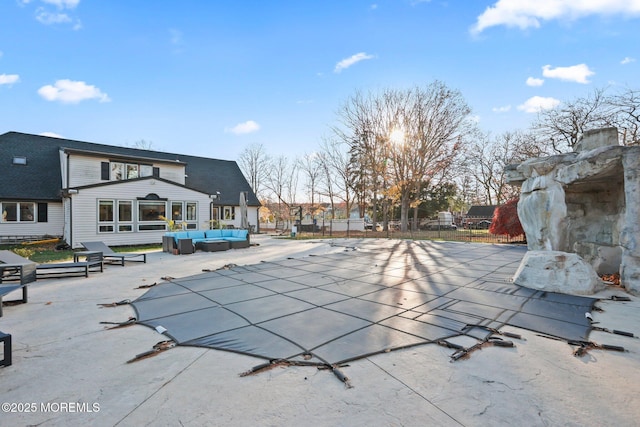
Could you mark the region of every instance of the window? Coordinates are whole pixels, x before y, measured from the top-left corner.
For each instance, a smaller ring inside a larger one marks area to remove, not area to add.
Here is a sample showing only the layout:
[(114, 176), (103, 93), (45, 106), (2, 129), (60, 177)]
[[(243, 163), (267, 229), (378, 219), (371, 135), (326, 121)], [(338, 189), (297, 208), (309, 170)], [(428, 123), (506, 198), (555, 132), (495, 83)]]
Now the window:
[(27, 163), (27, 158), (23, 156), (14, 156), (13, 159), (12, 163), (15, 165), (26, 165)]
[(121, 180), (125, 179), (124, 178), (124, 163), (111, 163), (111, 174), (110, 179), (114, 181)]
[(224, 208), (224, 215), (223, 219), (226, 220), (235, 220), (235, 207), (231, 206), (232, 207), (226, 206)]
[(139, 220), (138, 229), (139, 231), (162, 230), (166, 230), (166, 222), (160, 217), (166, 217), (166, 203), (162, 201), (146, 201), (140, 200), (138, 203), (138, 222)]
[(135, 164), (127, 164), (126, 167), (127, 179), (131, 179), (138, 178), (139, 174), (139, 165)]
[(27, 202), (5, 202), (1, 204), (2, 216), (2, 222), (35, 222), (35, 203)]
[(133, 232), (133, 224), (132, 201), (118, 201), (118, 232)]
[(137, 164), (133, 163), (115, 162), (102, 162), (102, 179), (116, 181), (130, 179), (134, 179), (140, 177), (147, 177), (154, 176), (159, 177), (159, 168), (149, 165)]
[(187, 202), (186, 205), (186, 220), (189, 221), (197, 221), (197, 203), (193, 202)]
[(182, 202), (172, 202), (171, 207), (172, 205), (172, 215), (171, 219), (175, 221), (175, 222), (179, 222), (183, 220), (183, 214), (182, 210), (183, 206)]
[(34, 214), (35, 210), (35, 208), (34, 203), (20, 203), (20, 222), (33, 222), (35, 218)]
[(186, 202), (186, 223), (187, 221), (186, 228), (189, 229), (198, 229), (197, 222), (197, 202)]
[(2, 222), (18, 222), (17, 210), (18, 212), (18, 203), (3, 203), (2, 218)]
[(114, 232), (114, 200), (98, 200), (98, 232), (103, 233)]

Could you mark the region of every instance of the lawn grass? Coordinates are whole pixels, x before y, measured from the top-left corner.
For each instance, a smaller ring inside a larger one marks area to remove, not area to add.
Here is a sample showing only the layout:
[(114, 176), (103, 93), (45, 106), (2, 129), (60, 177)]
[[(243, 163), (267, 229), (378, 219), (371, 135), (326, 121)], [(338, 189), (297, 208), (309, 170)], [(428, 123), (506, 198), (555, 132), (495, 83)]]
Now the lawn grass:
[[(72, 260), (75, 251), (70, 249), (56, 249), (57, 243), (43, 243), (41, 244), (14, 244), (0, 245), (0, 250), (10, 250), (21, 256), (37, 263), (42, 263)], [(151, 245), (121, 246), (111, 248), (116, 252), (134, 252), (161, 249), (161, 244), (153, 244)], [(77, 251), (83, 249), (77, 249)]]

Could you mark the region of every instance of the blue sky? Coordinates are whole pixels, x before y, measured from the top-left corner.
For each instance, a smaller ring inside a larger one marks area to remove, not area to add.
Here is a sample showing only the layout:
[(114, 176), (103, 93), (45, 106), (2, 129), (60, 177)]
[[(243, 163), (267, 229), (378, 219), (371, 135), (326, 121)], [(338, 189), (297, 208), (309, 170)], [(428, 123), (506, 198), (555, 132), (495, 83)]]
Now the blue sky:
[(151, 141), (153, 149), (236, 161), (241, 151), (252, 143), (262, 143), (269, 154), (295, 156), (314, 152), (337, 119), (337, 110), (356, 90), (367, 91), (427, 85), (437, 79), (462, 93), (483, 131), (495, 133), (527, 128), (538, 111), (606, 87), (640, 87), (640, 0), (472, 0), (283, 1), (127, 0), (0, 0), (0, 134), (9, 131), (42, 134), (113, 145), (130, 145), (140, 140)]

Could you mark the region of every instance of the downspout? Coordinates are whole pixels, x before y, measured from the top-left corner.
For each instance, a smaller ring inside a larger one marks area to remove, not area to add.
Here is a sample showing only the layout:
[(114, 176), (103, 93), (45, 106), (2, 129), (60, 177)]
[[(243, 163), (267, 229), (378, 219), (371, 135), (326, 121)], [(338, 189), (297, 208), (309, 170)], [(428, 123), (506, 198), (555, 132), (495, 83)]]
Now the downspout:
[(213, 201), (210, 201), (209, 210), (209, 216), (208, 229), (212, 229), (213, 213)]
[(67, 242), (73, 249), (73, 216), (72, 199), (71, 195), (69, 195), (68, 191), (70, 183), (70, 167), (69, 169), (70, 156), (68, 152), (66, 154), (67, 159), (66, 164), (66, 193), (68, 198), (69, 204), (69, 242)]
[(70, 196), (68, 197), (69, 203), (69, 237), (70, 241), (69, 244), (73, 249), (73, 222), (72, 218), (73, 218), (72, 197)]

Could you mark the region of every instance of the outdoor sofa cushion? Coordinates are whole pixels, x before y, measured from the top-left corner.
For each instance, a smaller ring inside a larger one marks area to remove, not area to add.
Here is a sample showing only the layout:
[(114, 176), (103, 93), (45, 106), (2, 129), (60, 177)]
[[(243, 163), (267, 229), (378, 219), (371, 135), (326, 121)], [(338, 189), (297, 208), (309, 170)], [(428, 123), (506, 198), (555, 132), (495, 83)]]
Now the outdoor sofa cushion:
[(169, 232), (164, 235), (171, 235), (174, 239), (177, 246), (179, 240), (184, 239), (191, 239), (194, 245), (199, 242), (202, 242), (216, 240), (239, 241), (243, 241), (248, 239), (248, 230), (236, 229), (223, 229), (225, 230), (216, 229), (214, 230), (195, 230), (191, 231)]

